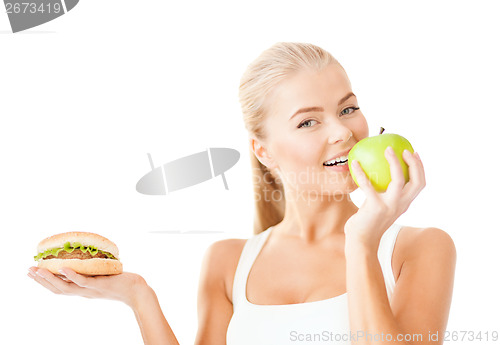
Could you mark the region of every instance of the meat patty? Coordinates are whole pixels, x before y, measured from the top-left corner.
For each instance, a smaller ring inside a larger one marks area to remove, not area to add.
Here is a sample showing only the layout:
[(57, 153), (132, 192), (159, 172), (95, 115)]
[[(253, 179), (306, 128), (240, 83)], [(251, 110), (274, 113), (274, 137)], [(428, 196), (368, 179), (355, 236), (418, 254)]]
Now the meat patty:
[(99, 252), (93, 256), (88, 252), (83, 253), (80, 249), (76, 249), (71, 253), (69, 253), (64, 250), (60, 251), (58, 255), (57, 256), (51, 255), (48, 256), (44, 259), (56, 259), (54, 258), (61, 259), (82, 259), (103, 258), (109, 258), (104, 254), (100, 252)]

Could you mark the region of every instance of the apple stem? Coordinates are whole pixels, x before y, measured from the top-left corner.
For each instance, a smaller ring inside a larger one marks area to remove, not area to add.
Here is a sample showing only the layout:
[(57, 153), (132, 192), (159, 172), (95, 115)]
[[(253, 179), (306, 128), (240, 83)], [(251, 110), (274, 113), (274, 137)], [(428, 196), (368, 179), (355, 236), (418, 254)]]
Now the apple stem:
[(383, 127), (380, 127), (380, 130), (379, 135), (383, 133), (385, 130)]

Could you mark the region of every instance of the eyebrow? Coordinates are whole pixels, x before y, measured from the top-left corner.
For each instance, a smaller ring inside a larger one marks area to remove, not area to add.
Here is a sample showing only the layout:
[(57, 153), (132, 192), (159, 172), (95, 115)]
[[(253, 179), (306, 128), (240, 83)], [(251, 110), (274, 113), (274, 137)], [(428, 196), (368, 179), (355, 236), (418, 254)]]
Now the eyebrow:
[[(302, 108), (298, 110), (291, 116), (289, 120), (290, 120), (297, 115), (301, 113), (314, 112), (323, 112), (324, 110), (324, 108), (320, 107), (305, 107), (307, 108)], [(344, 102), (351, 97), (356, 95), (355, 94), (351, 92), (349, 93), (339, 100), (338, 105), (342, 104)]]

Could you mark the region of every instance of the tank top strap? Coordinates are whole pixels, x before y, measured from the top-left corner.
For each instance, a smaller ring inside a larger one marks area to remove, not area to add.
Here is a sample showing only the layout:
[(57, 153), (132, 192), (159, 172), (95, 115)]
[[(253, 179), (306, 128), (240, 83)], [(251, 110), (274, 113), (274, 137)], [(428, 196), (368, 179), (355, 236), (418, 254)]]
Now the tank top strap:
[[(272, 230), (272, 226), (262, 232), (249, 238), (245, 244), (241, 253), (235, 273), (233, 284), (232, 296), (234, 309), (239, 303), (239, 302), (246, 299), (246, 286), (249, 273), (251, 268)], [(392, 257), (397, 237), (402, 227), (400, 224), (393, 223), (383, 234), (379, 244), (378, 253), (377, 253), (384, 279), (389, 300), (391, 299), (395, 284), (395, 280), (392, 268)], [(245, 306), (245, 303), (240, 304)]]
[[(241, 301), (246, 299), (246, 285), (248, 276), (251, 268), (255, 260), (262, 248), (273, 227), (272, 226), (262, 232), (249, 238), (245, 244), (241, 253), (235, 273), (233, 284), (232, 296), (233, 302), (233, 309)], [(244, 306), (244, 303), (240, 304)]]
[(378, 252), (378, 257), (384, 278), (387, 294), (390, 302), (395, 285), (395, 280), (392, 267), (392, 258), (395, 245), (397, 237), (402, 227), (403, 226), (399, 224), (393, 223), (384, 233), (380, 241)]

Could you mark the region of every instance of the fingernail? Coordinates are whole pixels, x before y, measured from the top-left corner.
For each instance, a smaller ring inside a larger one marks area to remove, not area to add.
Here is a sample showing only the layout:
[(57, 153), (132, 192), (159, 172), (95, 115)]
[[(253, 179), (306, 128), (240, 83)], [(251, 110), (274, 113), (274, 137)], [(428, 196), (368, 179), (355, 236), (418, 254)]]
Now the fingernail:
[(36, 273), (36, 275), (41, 276), (39, 277), (45, 278), (44, 275), (41, 274), (39, 270), (37, 270)]
[(389, 152), (388, 153), (392, 155), (393, 153), (394, 155), (394, 151), (393, 148), (390, 146), (389, 146), (385, 149)]
[(416, 152), (415, 151), (415, 155), (420, 161), (421, 159), (418, 153)]
[(406, 149), (403, 151), (403, 155), (404, 155), (408, 156), (410, 153), (410, 151)]
[(34, 275), (30, 272), (28, 272), (27, 276), (28, 274), (28, 278), (29, 277), (33, 279), (34, 279), (35, 275)]
[(59, 269), (58, 272), (63, 275), (66, 276), (66, 274), (64, 270), (63, 269)]

